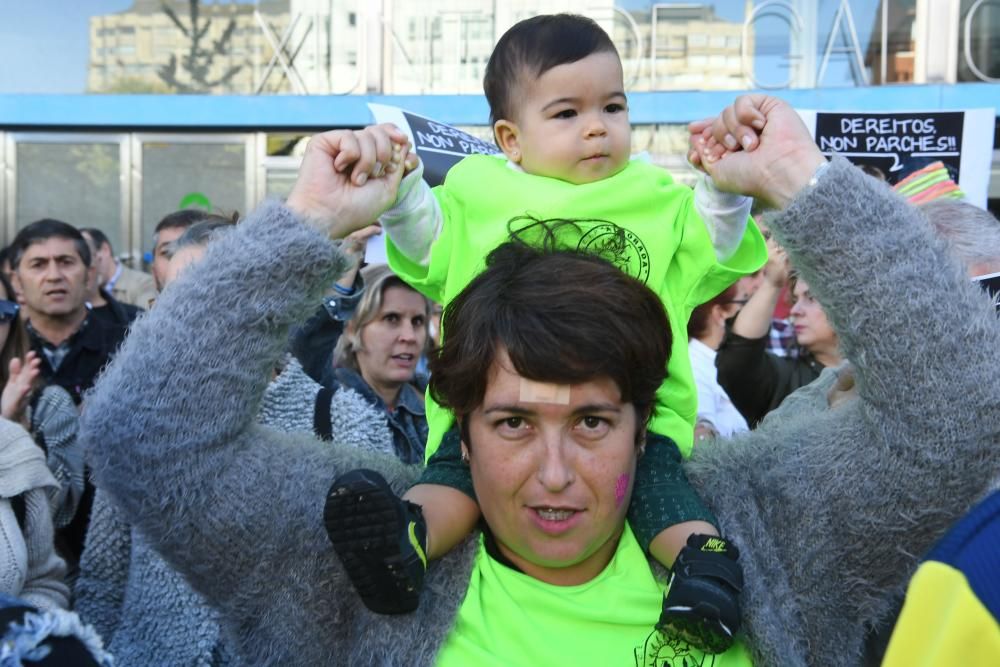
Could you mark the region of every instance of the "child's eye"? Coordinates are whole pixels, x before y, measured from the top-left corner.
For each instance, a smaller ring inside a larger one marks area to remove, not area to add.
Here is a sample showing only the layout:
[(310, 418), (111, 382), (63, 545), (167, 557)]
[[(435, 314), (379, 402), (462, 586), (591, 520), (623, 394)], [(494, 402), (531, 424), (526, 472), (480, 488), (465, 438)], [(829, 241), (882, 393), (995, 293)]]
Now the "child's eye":
[(553, 118), (566, 119), (571, 118), (576, 116), (576, 111), (572, 109), (566, 109), (556, 113)]
[(626, 106), (620, 103), (612, 103), (605, 106), (605, 111), (609, 113), (618, 113), (626, 110)]

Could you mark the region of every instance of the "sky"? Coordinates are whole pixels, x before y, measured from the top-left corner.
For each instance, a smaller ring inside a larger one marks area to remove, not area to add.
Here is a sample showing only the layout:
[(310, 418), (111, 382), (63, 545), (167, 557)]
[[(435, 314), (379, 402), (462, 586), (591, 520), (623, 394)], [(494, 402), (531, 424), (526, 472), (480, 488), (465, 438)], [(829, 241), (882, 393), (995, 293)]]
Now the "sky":
[(90, 16), (116, 13), (126, 10), (133, 5), (133, 0), (0, 0), (0, 93), (85, 93), (89, 47), (89, 20)]
[[(0, 0), (0, 93), (84, 93), (86, 86), (88, 47), (88, 20), (90, 16), (120, 12), (132, 6), (134, 0)], [(862, 45), (866, 44), (878, 0), (851, 0)], [(769, 41), (770, 49), (787, 52), (787, 26), (777, 19), (763, 19), (757, 26), (759, 32), (775, 31), (778, 35)], [(721, 18), (732, 21), (743, 20), (745, 0), (706, 0)], [(757, 62), (758, 78), (764, 81), (779, 81), (785, 78), (780, 57), (761, 57)], [(819, 23), (822, 34), (817, 42), (822, 46), (832, 21), (832, 16), (839, 2), (834, 0), (822, 0)], [(846, 84), (847, 72), (843, 56), (835, 59), (826, 78), (826, 85)], [(654, 0), (617, 0), (617, 6), (628, 9), (648, 8)]]

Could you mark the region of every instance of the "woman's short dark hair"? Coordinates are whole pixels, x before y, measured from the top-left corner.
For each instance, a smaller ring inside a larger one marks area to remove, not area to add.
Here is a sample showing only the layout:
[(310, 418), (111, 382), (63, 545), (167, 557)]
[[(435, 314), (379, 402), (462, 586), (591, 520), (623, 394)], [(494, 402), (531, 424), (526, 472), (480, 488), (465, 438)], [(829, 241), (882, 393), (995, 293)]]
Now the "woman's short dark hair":
[(198, 246), (205, 247), (212, 241), (228, 233), (231, 229), (235, 228), (236, 222), (220, 216), (213, 216), (199, 221), (186, 228), (182, 235), (170, 244), (166, 254), (171, 257), (182, 248), (190, 246)]
[(485, 271), (473, 280), (445, 309), (443, 320), (444, 342), (431, 360), (430, 392), (436, 401), (462, 418), (482, 404), (493, 364), (501, 347), (505, 349), (517, 374), (534, 381), (563, 384), (575, 384), (608, 377), (619, 387), (623, 402), (633, 403), (641, 420), (649, 417), (656, 392), (665, 378), (672, 339), (666, 314), (659, 298), (650, 289), (600, 257), (575, 250), (536, 248), (519, 241), (504, 243), (489, 254)]
[(609, 52), (618, 53), (609, 35), (593, 20), (583, 16), (563, 13), (537, 16), (519, 22), (506, 31), (497, 43), (487, 63), (484, 79), (484, 91), (489, 104), (491, 125), (502, 119), (512, 119), (514, 115), (515, 88), (525, 74), (536, 78), (545, 72), (559, 65), (576, 62), (594, 53)]
[(698, 339), (707, 333), (712, 308), (717, 305), (722, 306), (733, 303), (738, 294), (738, 283), (734, 283), (727, 288), (721, 293), (712, 299), (694, 308), (688, 322), (687, 329), (688, 337)]

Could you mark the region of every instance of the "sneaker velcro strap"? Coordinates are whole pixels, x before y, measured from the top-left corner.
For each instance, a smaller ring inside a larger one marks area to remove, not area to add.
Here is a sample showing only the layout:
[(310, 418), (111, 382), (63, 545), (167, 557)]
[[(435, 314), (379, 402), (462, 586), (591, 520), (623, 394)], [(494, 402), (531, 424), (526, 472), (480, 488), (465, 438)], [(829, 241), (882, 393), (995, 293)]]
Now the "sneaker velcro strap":
[(685, 577), (707, 577), (716, 579), (730, 586), (737, 591), (741, 591), (744, 585), (742, 570), (736, 561), (722, 554), (708, 553), (685, 547), (680, 553), (674, 567), (677, 572)]

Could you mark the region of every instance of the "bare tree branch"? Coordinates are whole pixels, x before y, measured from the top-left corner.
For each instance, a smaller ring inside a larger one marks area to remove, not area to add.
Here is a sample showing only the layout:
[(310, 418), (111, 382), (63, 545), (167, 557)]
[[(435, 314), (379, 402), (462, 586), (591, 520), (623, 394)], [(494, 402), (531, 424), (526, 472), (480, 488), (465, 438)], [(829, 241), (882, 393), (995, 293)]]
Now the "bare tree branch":
[(164, 12), (176, 26), (185, 36), (189, 36), (189, 33), (187, 29), (180, 20), (172, 9), (164, 2), (161, 6)]
[[(187, 25), (165, 2), (161, 5), (164, 12), (189, 41), (187, 52), (181, 56), (179, 65), (175, 54), (171, 54), (169, 61), (157, 70), (157, 74), (164, 83), (181, 93), (210, 92), (214, 87), (230, 83), (235, 76), (243, 69), (244, 65), (232, 65), (221, 75), (213, 80), (209, 79), (216, 56), (228, 54), (236, 27), (236, 20), (231, 18), (219, 38), (212, 41), (211, 46), (207, 48), (202, 46), (202, 42), (209, 34), (212, 24), (212, 19), (206, 16), (202, 21), (198, 0), (189, 0), (189, 18)], [(183, 83), (180, 79), (181, 70), (187, 75)]]

